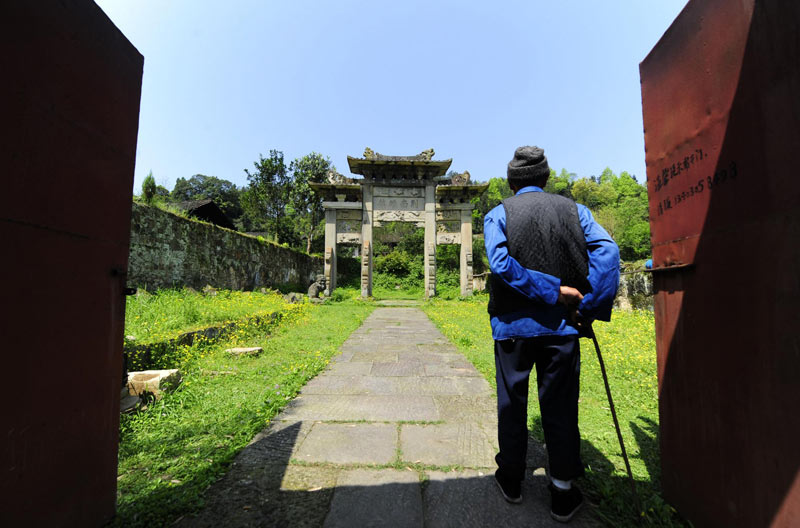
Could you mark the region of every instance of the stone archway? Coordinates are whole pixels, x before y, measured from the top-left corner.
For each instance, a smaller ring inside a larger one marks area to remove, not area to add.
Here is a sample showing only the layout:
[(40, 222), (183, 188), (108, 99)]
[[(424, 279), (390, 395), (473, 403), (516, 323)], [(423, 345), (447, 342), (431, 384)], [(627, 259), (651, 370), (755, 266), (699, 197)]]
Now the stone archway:
[(325, 291), (327, 296), (336, 288), (336, 270), (337, 244), (361, 245), (361, 295), (366, 298), (372, 295), (373, 241), (373, 226), (379, 226), (385, 222), (412, 222), (425, 229), (424, 248), (424, 289), (426, 299), (436, 295), (436, 245), (441, 244), (461, 244), (460, 273), (461, 296), (472, 295), (472, 207), (470, 199), (483, 193), (489, 185), (470, 185), (468, 172), (453, 178), (443, 178), (453, 160), (433, 160), (434, 150), (429, 149), (415, 156), (384, 156), (366, 147), (363, 158), (348, 157), (349, 170), (364, 177), (359, 179), (347, 178), (335, 173), (330, 174), (328, 183), (311, 185), (322, 196), (326, 219), (324, 269), (326, 285)]

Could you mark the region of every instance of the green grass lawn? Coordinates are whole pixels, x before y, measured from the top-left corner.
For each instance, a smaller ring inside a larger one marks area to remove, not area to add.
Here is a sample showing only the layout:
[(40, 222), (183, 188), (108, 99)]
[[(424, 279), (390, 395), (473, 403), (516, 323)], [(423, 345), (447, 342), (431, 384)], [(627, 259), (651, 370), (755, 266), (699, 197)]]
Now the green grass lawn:
[(208, 295), (188, 289), (160, 290), (151, 294), (141, 290), (139, 294), (128, 298), (126, 305), (125, 335), (134, 337), (137, 343), (148, 343), (166, 340), (180, 333), (250, 316), (262, 315), (281, 310), (286, 304), (282, 296), (274, 291), (266, 293), (222, 290), (217, 291), (215, 295)]
[[(245, 322), (217, 343), (201, 342), (185, 352), (184, 381), (176, 391), (134, 413), (121, 416), (117, 526), (163, 525), (202, 506), (202, 492), (226, 470), (236, 453), (273, 419), (307, 381), (320, 372), (351, 332), (357, 328), (372, 309), (371, 303), (357, 302), (360, 291), (354, 287), (334, 291), (338, 304), (286, 304), (279, 295), (241, 292), (220, 292), (213, 298), (190, 292), (162, 292), (128, 301), (129, 334), (138, 331), (137, 341), (149, 342), (172, 337), (178, 332), (233, 319)], [(645, 510), (644, 524), (652, 526), (682, 526), (686, 524), (660, 497), (659, 472), (657, 387), (653, 316), (646, 312), (615, 312), (611, 323), (595, 323), (637, 485)], [(629, 526), (635, 514), (598, 364), (591, 341), (583, 339), (580, 411), (583, 457), (588, 469), (582, 485), (604, 520), (611, 526)], [(494, 386), (493, 345), (484, 295), (477, 295), (469, 300), (434, 300), (421, 306), (433, 321)], [(265, 351), (259, 358), (227, 358), (223, 350), (232, 346), (263, 346)], [(529, 428), (533, 436), (542, 441), (537, 399), (532, 396), (529, 411)], [(283, 311), (283, 318), (267, 324), (249, 319), (253, 314)], [(392, 292), (377, 290), (375, 298), (392, 298)], [(403, 292), (421, 299), (422, 291)]]
[[(643, 524), (651, 526), (683, 526), (687, 525), (660, 496), (660, 474), (658, 428), (658, 404), (654, 322), (652, 312), (615, 312), (610, 323), (597, 322), (594, 326), (600, 344), (632, 469), (644, 510)], [(582, 354), (581, 390), (579, 410), (583, 460), (588, 466), (583, 486), (602, 519), (612, 526), (626, 526), (632, 524), (636, 514), (631, 497), (628, 479), (614, 427), (596, 354), (591, 340), (581, 339)], [(477, 295), (468, 301), (450, 301), (436, 300), (424, 304), (422, 308), (439, 328), (465, 355), (496, 389), (493, 345), (485, 295)], [(542, 442), (541, 421), (536, 394), (534, 370), (528, 416), (530, 433)]]
[[(267, 329), (260, 325), (241, 326), (223, 341), (201, 345), (202, 349), (183, 369), (183, 382), (176, 391), (134, 413), (121, 416), (118, 489), (118, 512), (113, 524), (117, 526), (158, 526), (171, 524), (177, 517), (202, 507), (202, 492), (225, 471), (237, 452), (265, 427), (297, 393), (304, 384), (322, 370), (344, 341), (363, 321), (372, 309), (368, 303), (344, 302), (330, 305), (294, 304), (284, 308), (285, 315), (278, 324)], [(228, 358), (223, 350), (233, 346), (262, 346), (265, 352), (258, 358)]]

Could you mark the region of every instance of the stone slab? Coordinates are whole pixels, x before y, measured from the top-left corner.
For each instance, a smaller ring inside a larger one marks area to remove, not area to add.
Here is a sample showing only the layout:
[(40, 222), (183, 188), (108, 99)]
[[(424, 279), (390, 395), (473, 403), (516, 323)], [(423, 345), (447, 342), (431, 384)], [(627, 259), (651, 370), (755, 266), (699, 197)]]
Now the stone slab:
[(326, 462), (336, 464), (388, 464), (394, 461), (396, 455), (397, 441), (397, 427), (393, 424), (360, 423), (356, 424), (326, 423), (316, 423), (304, 440), (300, 448), (295, 455), (298, 460), (305, 462)]
[(330, 364), (327, 370), (321, 375), (340, 376), (369, 375), (372, 368), (372, 362), (361, 362), (343, 361)]
[(241, 451), (233, 464), (239, 464), (255, 466), (266, 464), (288, 464), (311, 429), (313, 422), (289, 421), (274, 421), (265, 430), (257, 434), (246, 448)]
[(447, 423), (443, 424), (422, 425), (410, 424), (401, 426), (400, 442), (403, 462), (420, 463), (427, 465), (442, 466), (457, 465), (474, 468), (492, 468), (496, 466), (494, 456), (497, 452), (497, 447), (490, 434), (478, 425), (473, 423)]
[(347, 350), (343, 350), (338, 354), (332, 357), (331, 360), (333, 362), (337, 362), (350, 361), (357, 350), (349, 349)]
[(385, 376), (390, 377), (401, 376), (421, 376), (424, 372), (424, 366), (416, 360), (403, 360), (405, 361), (383, 362), (374, 362), (370, 374), (374, 376)]
[(389, 469), (383, 470), (358, 469), (340, 473), (329, 511), (323, 526), (327, 528), (380, 527), (384, 526), (421, 528), (423, 524), (423, 510), (421, 489), (419, 475), (415, 472)]
[(441, 344), (430, 343), (426, 344), (418, 344), (416, 347), (419, 352), (423, 353), (446, 354), (454, 354), (459, 356), (463, 358), (463, 356), (458, 350), (458, 348), (448, 342), (447, 343)]
[(376, 301), (376, 305), (386, 307), (402, 307), (417, 306), (421, 305), (421, 301), (413, 300), (403, 300), (399, 299), (397, 300), (382, 300)]
[(435, 402), (441, 419), (446, 422), (459, 422), (482, 423), (489, 427), (496, 428), (497, 420), (497, 406), (496, 399), (484, 396), (464, 395), (455, 396), (449, 395), (442, 396), (433, 396)]
[(400, 377), (378, 376), (319, 376), (306, 384), (302, 390), (302, 394), (331, 394), (422, 395), (482, 395), (489, 396), (493, 394), (491, 387), (484, 379), (475, 377)]
[(463, 355), (456, 353), (439, 353), (423, 352), (413, 349), (407, 349), (407, 350), (398, 354), (398, 360), (414, 359), (425, 365), (447, 365), (454, 366), (456, 365), (463, 366), (465, 361)]
[(298, 421), (304, 420), (323, 421), (357, 421), (361, 420), (374, 421), (438, 421), (440, 416), (432, 396), (406, 395), (319, 395), (312, 394), (299, 396), (293, 400), (279, 419)]
[(461, 377), (482, 377), (481, 375), (471, 364), (467, 365), (456, 366), (446, 365), (426, 364), (424, 367), (425, 375), (430, 376), (446, 377), (450, 376)]
[(226, 353), (234, 357), (248, 356), (252, 356), (254, 357), (260, 355), (263, 351), (263, 347), (234, 347), (236, 348), (225, 349)]
[(374, 350), (370, 350), (366, 351), (361, 351), (355, 352), (351, 359), (354, 362), (395, 362), (398, 358), (397, 352), (392, 351)]
[(399, 353), (403, 353), (407, 351), (411, 346), (404, 344), (378, 344), (378, 350), (382, 352), (393, 353), (396, 355)]
[(328, 513), (339, 470), (335, 468), (298, 466), (269, 465), (257, 470), (250, 468), (232, 468), (221, 481), (214, 484), (205, 494), (205, 508), (198, 516), (189, 515), (177, 521), (174, 526), (206, 528), (253, 526), (321, 526)]

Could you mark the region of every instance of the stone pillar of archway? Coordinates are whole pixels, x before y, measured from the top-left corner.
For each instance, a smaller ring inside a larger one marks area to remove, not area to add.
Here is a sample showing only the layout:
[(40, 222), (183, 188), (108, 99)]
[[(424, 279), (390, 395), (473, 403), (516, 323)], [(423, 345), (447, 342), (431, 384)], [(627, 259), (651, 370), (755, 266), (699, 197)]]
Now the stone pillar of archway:
[(473, 294), (473, 259), (472, 236), (472, 209), (470, 205), (470, 209), (461, 209), (461, 240), (460, 263), (460, 291), (462, 298)]
[(325, 209), (325, 242), (324, 265), (325, 289), (325, 295), (329, 297), (336, 287), (336, 275), (337, 253), (336, 249), (337, 237), (337, 231), (336, 227), (337, 217), (337, 213), (336, 209)]
[(361, 294), (362, 298), (369, 298), (372, 294), (373, 243), (372, 245), (373, 229), (373, 188), (372, 184), (366, 183), (362, 185), (362, 225), (361, 248)]
[(435, 296), (436, 292), (436, 244), (437, 240), (436, 227), (436, 205), (435, 194), (436, 186), (432, 183), (427, 183), (425, 189), (425, 209), (424, 216), (425, 224), (424, 247), (424, 277), (425, 299)]

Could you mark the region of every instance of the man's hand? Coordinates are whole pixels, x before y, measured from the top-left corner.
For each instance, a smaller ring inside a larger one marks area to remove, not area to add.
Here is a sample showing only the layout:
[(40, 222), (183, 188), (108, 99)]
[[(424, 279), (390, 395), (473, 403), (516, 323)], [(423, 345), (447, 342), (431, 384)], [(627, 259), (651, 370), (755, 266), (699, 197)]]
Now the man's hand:
[(557, 302), (569, 308), (576, 309), (584, 297), (577, 289), (567, 286), (561, 286)]

